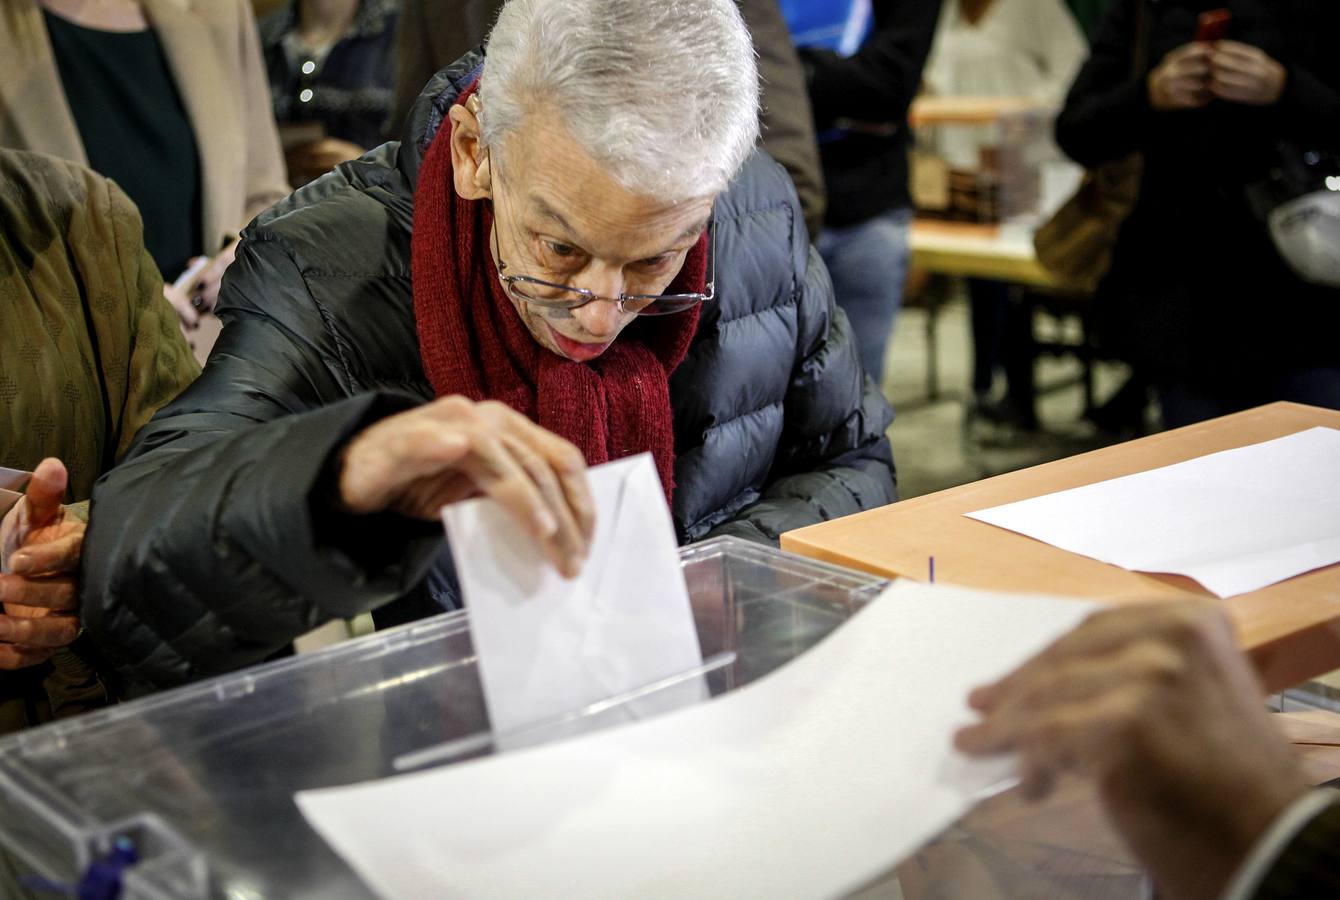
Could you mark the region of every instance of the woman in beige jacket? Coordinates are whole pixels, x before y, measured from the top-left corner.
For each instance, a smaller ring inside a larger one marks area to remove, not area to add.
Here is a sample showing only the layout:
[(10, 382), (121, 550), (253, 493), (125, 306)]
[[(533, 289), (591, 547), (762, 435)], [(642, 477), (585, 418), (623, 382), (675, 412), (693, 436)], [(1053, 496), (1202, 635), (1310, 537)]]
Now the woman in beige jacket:
[[(203, 357), (217, 332), (217, 320), (199, 315), (212, 309), (223, 272), (231, 261), (238, 231), (256, 214), (288, 193), (281, 150), (272, 116), (253, 14), (248, 0), (0, 0), (0, 60), (4, 60), (0, 89), (0, 146), (46, 153), (92, 167), (120, 184), (142, 210), (148, 243), (198, 355)], [(211, 260), (181, 292), (171, 285), (203, 256)]]

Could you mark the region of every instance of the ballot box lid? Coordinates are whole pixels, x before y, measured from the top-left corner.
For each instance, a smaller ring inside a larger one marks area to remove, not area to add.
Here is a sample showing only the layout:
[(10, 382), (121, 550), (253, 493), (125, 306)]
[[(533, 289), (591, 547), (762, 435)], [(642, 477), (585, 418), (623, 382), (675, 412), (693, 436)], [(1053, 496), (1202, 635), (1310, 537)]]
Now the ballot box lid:
[[(0, 849), (0, 885), (7, 875), (74, 886), (120, 845), (133, 847), (137, 861), (125, 870), (123, 898), (160, 900), (371, 897), (366, 887), (306, 823), (292, 799), (296, 791), (370, 780), (493, 753), (466, 612), (454, 612), (0, 739)], [(729, 537), (684, 548), (681, 555), (712, 695), (719, 695), (761, 677), (804, 652), (879, 593), (886, 581)], [(572, 713), (592, 730), (627, 720), (618, 697), (612, 702)]]

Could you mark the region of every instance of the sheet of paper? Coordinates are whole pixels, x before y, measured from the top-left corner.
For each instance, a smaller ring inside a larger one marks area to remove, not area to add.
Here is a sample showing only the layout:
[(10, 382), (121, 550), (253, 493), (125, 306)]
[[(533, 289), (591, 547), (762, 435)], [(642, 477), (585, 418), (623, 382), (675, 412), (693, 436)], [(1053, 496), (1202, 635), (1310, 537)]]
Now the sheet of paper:
[[(500, 505), (485, 499), (454, 505), (443, 513), (470, 621), (485, 699), (495, 734), (503, 746), (516, 746), (525, 739), (507, 737), (528, 725), (550, 721), (596, 702), (629, 692), (701, 666), (702, 656), (679, 558), (672, 521), (652, 458), (645, 454), (592, 469), (589, 477), (598, 515), (591, 553), (579, 578), (564, 580)], [(701, 701), (706, 687), (699, 677), (625, 708), (631, 719)]]
[(6, 514), (19, 500), (22, 496), (22, 491), (31, 477), (31, 472), (26, 471), (0, 467), (0, 517)]
[(1029, 536), (1066, 550), (1132, 570), (1187, 575), (1223, 599), (1254, 590), (1340, 561), (1340, 430), (1318, 427), (1279, 439), (1209, 455), (1170, 466), (968, 514), (972, 518)]
[(563, 897), (578, 898), (804, 898), (841, 896), (877, 877), (959, 817), (984, 792), (1010, 776), (1010, 759), (971, 762), (952, 751), (952, 731), (973, 719), (964, 701), (971, 688), (1003, 674), (1077, 623), (1095, 607), (1078, 601), (992, 595), (955, 588), (899, 583), (810, 651), (753, 685), (676, 713), (539, 747), (368, 784), (300, 793), (296, 801), (313, 826), (383, 898)]

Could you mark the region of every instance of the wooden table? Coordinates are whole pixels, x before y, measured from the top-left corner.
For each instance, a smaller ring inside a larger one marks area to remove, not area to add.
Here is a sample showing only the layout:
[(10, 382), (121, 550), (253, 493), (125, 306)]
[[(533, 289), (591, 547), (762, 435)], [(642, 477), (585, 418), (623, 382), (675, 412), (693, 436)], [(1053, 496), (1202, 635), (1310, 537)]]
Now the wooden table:
[(1006, 227), (916, 219), (911, 226), (909, 241), (911, 266), (938, 275), (996, 280), (1036, 288), (1064, 290), (1064, 286), (1037, 261), (1030, 231), (1012, 226)]
[[(785, 550), (881, 575), (926, 580), (930, 556), (936, 557), (937, 581), (993, 590), (1044, 593), (1121, 602), (1163, 598), (1214, 597), (1189, 578), (1138, 573), (1093, 560), (967, 517), (965, 513), (1161, 467), (1207, 454), (1277, 438), (1319, 425), (1340, 428), (1340, 413), (1286, 402), (1275, 404), (895, 504), (884, 508), (783, 534), (781, 542)], [(1273, 693), (1340, 667), (1340, 565), (1333, 565), (1224, 602), (1239, 631), (1240, 638)]]

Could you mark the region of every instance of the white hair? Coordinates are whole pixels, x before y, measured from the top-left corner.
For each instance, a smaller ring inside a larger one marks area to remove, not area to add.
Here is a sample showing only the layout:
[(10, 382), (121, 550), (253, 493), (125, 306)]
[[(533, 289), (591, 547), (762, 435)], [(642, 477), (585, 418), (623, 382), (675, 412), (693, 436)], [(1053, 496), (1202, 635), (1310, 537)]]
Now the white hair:
[(733, 0), (507, 0), (489, 37), (480, 91), (483, 108), (480, 115), (483, 143), (496, 151), (530, 114), (542, 108), (556, 112), (575, 140), (627, 190), (673, 202), (722, 192), (744, 163), (759, 135), (759, 81), (752, 39)]

